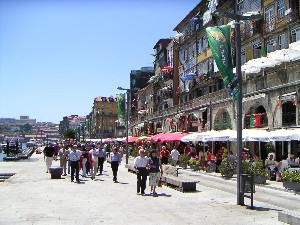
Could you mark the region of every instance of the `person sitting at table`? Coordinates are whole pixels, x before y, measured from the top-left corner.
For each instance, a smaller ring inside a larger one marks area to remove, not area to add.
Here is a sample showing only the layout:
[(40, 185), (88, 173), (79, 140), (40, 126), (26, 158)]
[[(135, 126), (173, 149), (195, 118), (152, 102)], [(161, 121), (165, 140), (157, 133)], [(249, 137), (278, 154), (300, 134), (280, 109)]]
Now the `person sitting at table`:
[(299, 155), (298, 158), (295, 159), (295, 163), (299, 168)]
[(272, 154), (268, 156), (270, 157), (265, 160), (265, 164), (266, 168), (270, 171), (276, 171), (279, 169), (276, 167), (276, 163), (274, 159), (273, 160), (273, 156)]
[(288, 165), (291, 167), (297, 167), (297, 165), (295, 161), (295, 157), (294, 154), (291, 154), (290, 157), (287, 158)]

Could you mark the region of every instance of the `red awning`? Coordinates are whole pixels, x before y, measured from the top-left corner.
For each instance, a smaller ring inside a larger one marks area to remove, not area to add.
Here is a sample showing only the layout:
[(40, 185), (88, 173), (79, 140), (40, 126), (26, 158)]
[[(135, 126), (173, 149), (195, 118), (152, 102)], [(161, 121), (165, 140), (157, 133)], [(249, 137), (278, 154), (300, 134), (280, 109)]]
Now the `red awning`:
[(182, 137), (186, 136), (188, 134), (186, 133), (166, 133), (166, 134), (160, 137), (159, 137), (157, 141), (160, 142), (171, 142), (180, 141)]
[[(128, 139), (128, 143), (132, 143), (136, 141), (139, 137), (129, 137)], [(126, 143), (126, 139), (121, 142)]]
[(147, 140), (150, 141), (157, 142), (157, 139), (162, 136), (166, 134), (163, 133), (159, 133), (151, 137), (148, 137)]

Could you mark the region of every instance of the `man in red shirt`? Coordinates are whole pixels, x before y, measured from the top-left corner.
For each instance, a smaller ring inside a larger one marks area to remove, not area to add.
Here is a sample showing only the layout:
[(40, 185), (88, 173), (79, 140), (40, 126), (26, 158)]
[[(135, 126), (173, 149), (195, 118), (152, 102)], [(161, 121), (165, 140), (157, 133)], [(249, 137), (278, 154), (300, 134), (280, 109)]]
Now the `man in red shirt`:
[(164, 164), (168, 164), (169, 152), (166, 148), (166, 146), (162, 146), (162, 148), (160, 152), (161, 159), (161, 163)]
[(223, 150), (219, 149), (217, 154), (216, 155), (216, 173), (220, 173), (219, 172), (218, 166), (221, 165), (222, 159), (222, 154), (223, 156), (222, 151)]

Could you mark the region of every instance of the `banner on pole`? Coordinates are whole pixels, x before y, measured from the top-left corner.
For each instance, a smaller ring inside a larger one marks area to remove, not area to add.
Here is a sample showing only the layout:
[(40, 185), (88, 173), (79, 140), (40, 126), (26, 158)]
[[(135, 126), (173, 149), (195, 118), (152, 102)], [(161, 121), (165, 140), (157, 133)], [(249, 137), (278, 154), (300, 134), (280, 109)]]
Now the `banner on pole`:
[(212, 27), (206, 28), (206, 32), (208, 41), (212, 52), (213, 57), (221, 74), (223, 81), (227, 91), (232, 98), (236, 100), (240, 90), (237, 81), (237, 77), (233, 73), (233, 69), (231, 53), (231, 42), (230, 33), (231, 25), (223, 25), (225, 26)]
[(125, 121), (125, 94), (118, 94), (116, 95), (118, 110), (118, 120), (120, 123), (124, 123)]

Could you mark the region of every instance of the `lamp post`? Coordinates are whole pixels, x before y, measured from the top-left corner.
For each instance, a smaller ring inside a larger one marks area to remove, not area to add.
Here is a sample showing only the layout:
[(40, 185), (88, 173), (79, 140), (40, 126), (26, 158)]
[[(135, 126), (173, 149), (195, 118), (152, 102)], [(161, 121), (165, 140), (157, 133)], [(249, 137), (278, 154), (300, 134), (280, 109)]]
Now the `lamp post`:
[(263, 17), (259, 14), (255, 13), (249, 13), (242, 15), (235, 14), (226, 12), (219, 10), (217, 10), (213, 13), (218, 16), (223, 16), (235, 20), (235, 33), (236, 55), (236, 70), (237, 82), (240, 89), (237, 99), (237, 113), (236, 117), (237, 125), (237, 205), (244, 205), (244, 194), (241, 189), (242, 185), (241, 174), (242, 176), (242, 128), (243, 130), (242, 123), (242, 86), (241, 63), (241, 41), (240, 26), (241, 20), (252, 20), (252, 21), (261, 19)]
[(101, 135), (101, 146), (102, 144), (103, 135), (104, 129), (104, 105), (102, 105), (101, 110), (101, 131), (100, 129)]
[(129, 118), (129, 108), (130, 104), (129, 99), (129, 95), (131, 91), (131, 89), (127, 89), (120, 87), (116, 88), (119, 90), (125, 90), (126, 92), (126, 117), (125, 121), (126, 133), (126, 164), (128, 164), (129, 155), (128, 142), (128, 134), (129, 126), (128, 128)]

